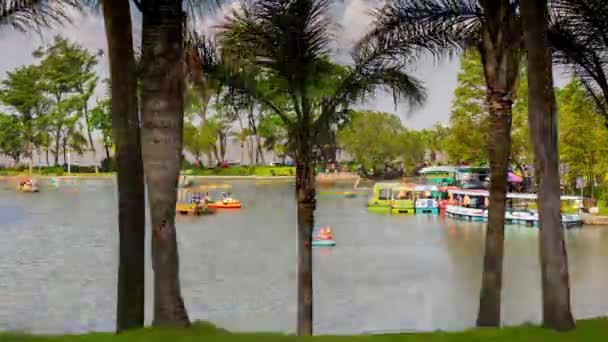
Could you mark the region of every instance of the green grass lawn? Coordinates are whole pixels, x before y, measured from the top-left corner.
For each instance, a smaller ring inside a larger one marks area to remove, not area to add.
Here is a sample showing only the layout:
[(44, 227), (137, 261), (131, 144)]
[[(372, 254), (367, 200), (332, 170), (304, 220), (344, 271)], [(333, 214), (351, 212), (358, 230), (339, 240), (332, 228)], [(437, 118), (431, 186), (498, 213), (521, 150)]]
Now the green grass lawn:
[(579, 342), (606, 341), (608, 334), (608, 320), (603, 319), (577, 321), (577, 330), (565, 333), (559, 333), (549, 330), (531, 326), (527, 326), (497, 329), (477, 329), (461, 332), (449, 332), (394, 334), (347, 336), (316, 336), (312, 338), (301, 338), (289, 335), (266, 333), (231, 333), (204, 323), (198, 323), (189, 329), (179, 330), (150, 328), (118, 335), (107, 333), (95, 333), (83, 335), (49, 336), (0, 334), (0, 342), (61, 342), (65, 341), (74, 342), (129, 342), (133, 341), (150, 342), (193, 342), (198, 341), (205, 342), (209, 341), (226, 342), (238, 341), (285, 342), (297, 340), (315, 340), (321, 342), (345, 342), (349, 341), (360, 342), (432, 342), (439, 341), (462, 342), (485, 341), (502, 341), (506, 342), (521, 341), (548, 342)]

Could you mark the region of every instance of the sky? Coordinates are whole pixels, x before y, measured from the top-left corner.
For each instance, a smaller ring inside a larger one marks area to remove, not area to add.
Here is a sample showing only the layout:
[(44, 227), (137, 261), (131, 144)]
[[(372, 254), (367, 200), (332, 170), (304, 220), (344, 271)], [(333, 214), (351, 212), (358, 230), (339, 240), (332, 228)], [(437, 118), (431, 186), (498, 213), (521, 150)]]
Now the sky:
[[(448, 59), (438, 62), (428, 57), (411, 66), (408, 71), (422, 81), (427, 91), (427, 101), (423, 107), (411, 110), (405, 104), (395, 107), (391, 94), (381, 93), (358, 107), (397, 114), (406, 127), (417, 129), (429, 128), (438, 122), (447, 124), (459, 67), (459, 58)], [(54, 35), (59, 34), (93, 51), (100, 49), (106, 50), (105, 30), (100, 13), (90, 13), (85, 15), (74, 14), (72, 22), (52, 30), (46, 30), (40, 34), (32, 32), (24, 33), (8, 28), (0, 28), (0, 77), (4, 79), (6, 72), (21, 66), (36, 62), (31, 53), (39, 46), (51, 42)], [(339, 60), (344, 60), (353, 45), (366, 31), (372, 21), (368, 13), (377, 2), (366, 0), (345, 0), (335, 2), (332, 9), (337, 24), (336, 41), (336, 54)], [(222, 22), (224, 16), (237, 6), (236, 2), (225, 5), (214, 13), (200, 19), (198, 24), (201, 29), (213, 32), (213, 27)], [(102, 78), (108, 77), (109, 67), (106, 54), (100, 60), (97, 71)], [(135, 40), (139, 41), (141, 29), (141, 16), (133, 10)], [(96, 96), (103, 96), (104, 90), (100, 85), (96, 92)]]

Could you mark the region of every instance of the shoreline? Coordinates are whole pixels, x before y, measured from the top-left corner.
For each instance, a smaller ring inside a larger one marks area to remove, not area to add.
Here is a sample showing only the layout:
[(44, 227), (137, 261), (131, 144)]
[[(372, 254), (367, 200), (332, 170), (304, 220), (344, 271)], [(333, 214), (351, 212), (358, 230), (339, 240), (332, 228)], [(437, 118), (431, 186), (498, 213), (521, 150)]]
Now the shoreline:
[[(576, 329), (567, 332), (557, 333), (553, 330), (544, 328), (537, 324), (530, 325), (526, 324), (496, 328), (473, 328), (451, 331), (405, 331), (399, 330), (393, 331), (365, 332), (341, 335), (331, 334), (320, 334), (303, 337), (309, 341), (317, 340), (326, 342), (348, 341), (382, 341), (409, 342), (424, 341), (428, 342), (451, 341), (548, 341), (601, 341), (608, 331), (608, 320), (603, 317), (576, 320)], [(20, 333), (9, 331), (0, 331), (0, 339), (15, 342), (71, 341), (92, 342), (137, 341), (163, 342), (168, 340), (181, 341), (217, 341), (221, 342), (240, 341), (264, 341), (275, 342), (300, 341), (304, 338), (285, 332), (233, 332), (203, 321), (195, 321), (188, 329), (164, 328), (147, 326), (124, 334), (118, 334), (111, 332), (94, 331), (74, 334), (40, 334)]]

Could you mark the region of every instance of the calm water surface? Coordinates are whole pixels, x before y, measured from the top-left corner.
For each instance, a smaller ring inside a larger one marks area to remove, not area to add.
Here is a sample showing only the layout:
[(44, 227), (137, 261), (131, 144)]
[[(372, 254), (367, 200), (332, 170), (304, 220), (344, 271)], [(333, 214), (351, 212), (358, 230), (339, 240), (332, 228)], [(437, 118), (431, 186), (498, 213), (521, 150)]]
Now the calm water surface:
[[(385, 216), (367, 213), (364, 198), (340, 199), (319, 196), (317, 223), (331, 225), (338, 244), (335, 248), (314, 250), (315, 333), (328, 334), (416, 330), (453, 330), (471, 327), (475, 322), (481, 276), (484, 231), (482, 224), (458, 222), (442, 218), (415, 216)], [(0, 330), (18, 330), (39, 333), (56, 333), (114, 329), (118, 239), (115, 185), (113, 180), (79, 180), (76, 185), (51, 190), (43, 181), (41, 194), (16, 194), (13, 187), (0, 182)], [(295, 275), (296, 256), (295, 239), (296, 234), (293, 183), (280, 181), (231, 181), (233, 195), (244, 201), (244, 208), (207, 217), (178, 217), (182, 292), (192, 320), (207, 320), (234, 331), (295, 331), (296, 308)], [(608, 315), (608, 228), (587, 227), (567, 232), (574, 315), (578, 318)], [(527, 228), (507, 227), (503, 301), (503, 323), (507, 325), (540, 321), (540, 278), (537, 231)], [(148, 259), (147, 322), (151, 321), (151, 267)]]

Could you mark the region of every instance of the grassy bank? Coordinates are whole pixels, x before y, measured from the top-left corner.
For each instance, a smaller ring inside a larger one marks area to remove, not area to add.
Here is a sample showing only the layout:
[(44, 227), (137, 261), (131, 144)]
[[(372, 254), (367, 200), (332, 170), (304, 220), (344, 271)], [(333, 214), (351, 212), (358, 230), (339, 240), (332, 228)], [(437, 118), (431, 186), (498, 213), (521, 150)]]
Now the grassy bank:
[[(262, 177), (285, 176), (295, 176), (295, 167), (252, 166), (239, 166), (235, 167), (208, 169), (186, 169), (182, 170), (182, 175), (203, 176), (251, 176)], [(68, 173), (62, 167), (57, 168), (42, 168), (33, 170), (33, 176), (68, 176)], [(101, 172), (96, 174), (93, 170), (83, 169), (81, 170), (77, 169), (70, 173), (69, 176), (80, 177), (86, 177), (109, 176), (114, 173), (108, 172)], [(8, 177), (13, 176), (28, 175), (28, 170), (18, 169), (0, 169), (0, 176)]]
[(254, 176), (261, 177), (284, 176), (295, 176), (295, 167), (284, 167), (262, 166), (239, 166), (237, 167), (207, 169), (190, 169), (182, 170), (182, 174), (186, 175), (201, 176)]
[[(496, 329), (478, 329), (461, 332), (446, 333), (442, 332), (374, 335), (344, 336), (316, 336), (311, 339), (321, 342), (344, 342), (348, 341), (363, 342), (433, 342), (444, 341), (459, 342), (482, 341), (527, 342), (538, 341), (549, 342), (604, 341), (608, 333), (608, 319), (594, 319), (578, 321), (576, 330), (571, 332), (559, 333), (537, 327), (530, 326)], [(308, 340), (312, 338), (300, 338), (290, 335), (263, 333), (244, 333), (234, 334), (214, 327), (208, 324), (198, 323), (190, 329), (181, 330), (161, 329), (154, 329), (150, 328), (118, 335), (107, 333), (97, 333), (82, 335), (50, 336), (0, 334), (0, 341), (7, 342), (112, 342), (129, 342), (133, 341), (150, 342), (162, 342), (166, 341), (177, 342), (214, 341), (221, 342), (238, 341), (285, 342), (297, 340)]]

